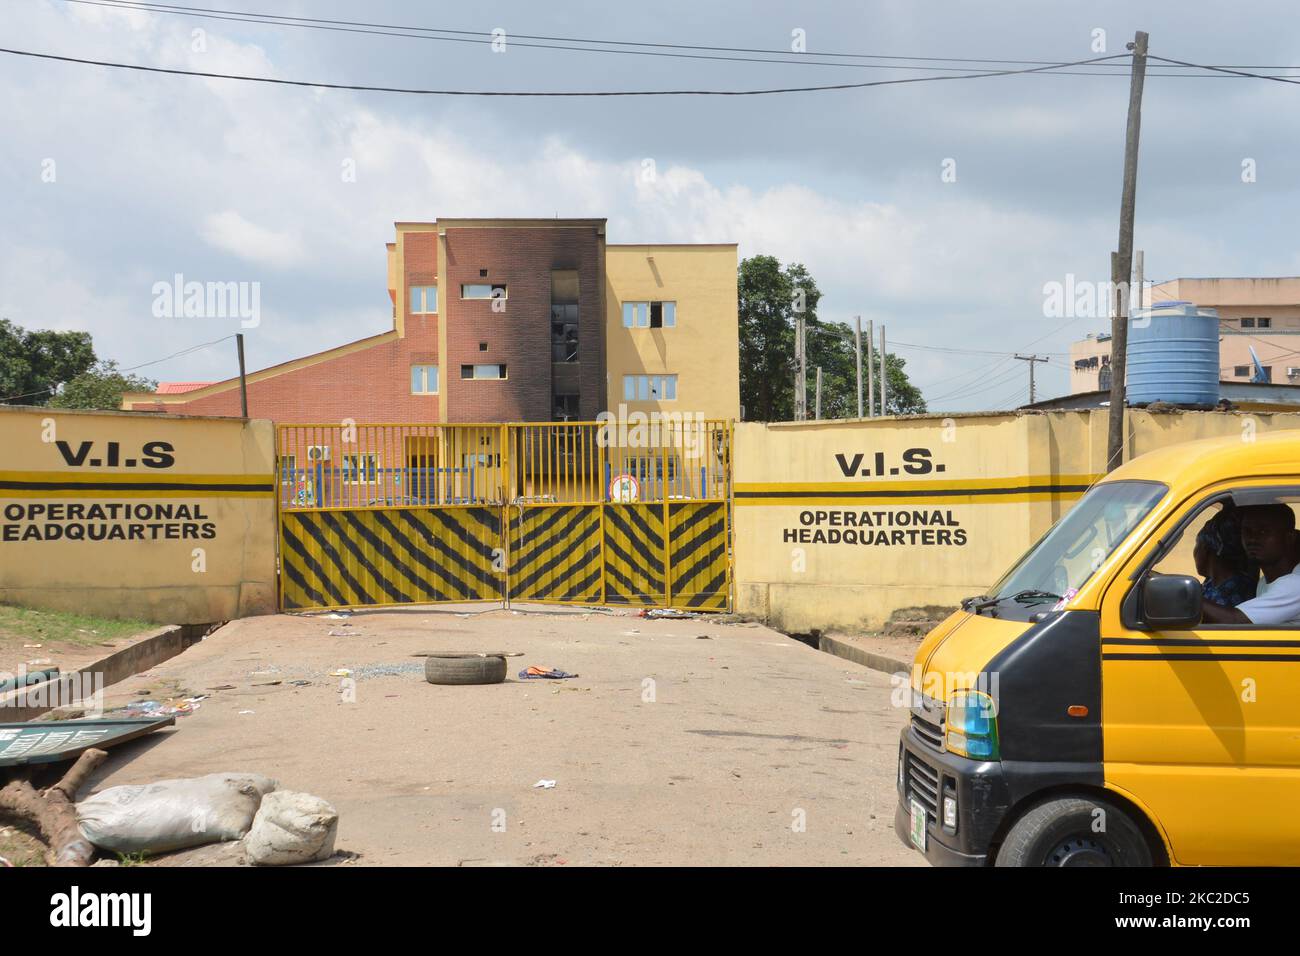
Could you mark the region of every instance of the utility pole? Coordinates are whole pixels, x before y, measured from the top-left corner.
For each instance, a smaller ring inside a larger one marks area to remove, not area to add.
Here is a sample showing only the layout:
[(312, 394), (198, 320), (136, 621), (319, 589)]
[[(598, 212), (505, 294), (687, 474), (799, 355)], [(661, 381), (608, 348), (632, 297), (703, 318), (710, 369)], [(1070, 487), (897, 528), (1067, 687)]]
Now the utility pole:
[(1136, 250), (1134, 263), (1135, 279), (1137, 294), (1134, 307), (1139, 308), (1144, 308), (1144, 252), (1141, 250)]
[(882, 417), (887, 415), (887, 373), (886, 358), (887, 354), (886, 347), (886, 326), (882, 323), (880, 334), (880, 390), (881, 398), (880, 407)]
[(861, 419), (863, 415), (862, 359), (861, 320), (860, 316), (855, 316), (855, 328), (854, 335), (856, 370), (856, 388), (857, 418)]
[(1130, 96), (1128, 110), (1118, 249), (1112, 258), (1112, 282), (1118, 290), (1116, 313), (1112, 320), (1111, 388), (1109, 413), (1106, 472), (1117, 467), (1122, 456), (1125, 403), (1125, 377), (1127, 342), (1129, 285), (1131, 280), (1133, 263), (1133, 242), (1136, 184), (1142, 102), (1149, 38), (1147, 33), (1138, 31), (1128, 49), (1132, 51)]
[(815, 409), (815, 419), (820, 421), (821, 417), (822, 377), (822, 369), (819, 365), (816, 369)]
[(1047, 357), (1040, 357), (1036, 355), (1026, 356), (1015, 354), (1013, 357), (1018, 360), (1023, 360), (1029, 362), (1029, 404), (1033, 404), (1036, 400), (1035, 372), (1034, 367), (1036, 363), (1049, 361)]
[(248, 419), (248, 406), (244, 346), (244, 338), (242, 333), (236, 333), (240, 386), (241, 414), (244, 419)]
[(795, 321), (795, 379), (794, 420), (799, 421), (806, 417), (806, 392), (804, 376), (803, 345), (803, 318), (797, 315)]
[(869, 417), (875, 418), (875, 392), (873, 355), (874, 345), (874, 321), (868, 321), (868, 345), (867, 366), (868, 380), (867, 409)]

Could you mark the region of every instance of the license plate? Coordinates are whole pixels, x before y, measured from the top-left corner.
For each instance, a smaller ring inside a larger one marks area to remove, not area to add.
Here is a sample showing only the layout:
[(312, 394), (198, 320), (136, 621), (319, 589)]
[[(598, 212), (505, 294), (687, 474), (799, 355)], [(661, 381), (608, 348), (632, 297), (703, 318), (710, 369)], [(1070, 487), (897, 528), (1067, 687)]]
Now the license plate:
[(913, 843), (920, 851), (924, 852), (926, 848), (926, 822), (927, 818), (925, 807), (919, 802), (915, 800), (910, 800), (910, 836)]

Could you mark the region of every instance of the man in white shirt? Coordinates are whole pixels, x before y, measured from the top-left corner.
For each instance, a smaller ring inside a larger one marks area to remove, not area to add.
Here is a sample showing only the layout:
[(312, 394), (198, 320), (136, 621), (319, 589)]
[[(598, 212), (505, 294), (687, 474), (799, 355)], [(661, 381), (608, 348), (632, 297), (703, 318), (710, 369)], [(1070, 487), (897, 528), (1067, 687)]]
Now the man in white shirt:
[(1205, 624), (1236, 624), (1287, 627), (1300, 627), (1300, 574), (1296, 571), (1295, 542), (1296, 515), (1288, 505), (1276, 503), (1242, 507), (1241, 537), (1244, 549), (1248, 557), (1260, 567), (1262, 577), (1258, 584), (1256, 596), (1232, 608), (1219, 606), (1203, 601), (1202, 619)]

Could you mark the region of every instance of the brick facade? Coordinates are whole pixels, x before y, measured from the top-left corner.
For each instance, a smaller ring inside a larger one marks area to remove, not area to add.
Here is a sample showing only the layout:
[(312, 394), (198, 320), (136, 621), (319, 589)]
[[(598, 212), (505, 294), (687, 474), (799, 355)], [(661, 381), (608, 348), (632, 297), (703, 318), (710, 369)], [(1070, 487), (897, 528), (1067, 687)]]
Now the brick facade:
[[(406, 338), (391, 340), (315, 364), (249, 383), (249, 416), (289, 423), (335, 423), (349, 417), (359, 423), (378, 423), (438, 420), (438, 395), (411, 395), (410, 390), (410, 365), (419, 362), (437, 363), (437, 322), (434, 316), (414, 320)], [(183, 414), (237, 416), (241, 413), (238, 387), (180, 404), (133, 402), (134, 410), (161, 411)]]
[[(604, 407), (603, 343), (604, 291), (600, 271), (599, 238), (592, 228), (449, 228), (446, 232), (446, 288), (443, 298), (447, 315), (445, 378), (448, 385), (448, 418), (449, 422), (550, 421), (553, 413), (550, 321), (551, 275), (554, 270), (577, 270), (579, 277), (579, 387), (581, 419), (593, 419)], [(508, 378), (502, 381), (473, 381), (460, 379), (461, 365), (506, 364)], [(505, 284), (508, 292), (503, 302), (460, 299), (462, 284)]]
[[(348, 418), (360, 423), (443, 421), (439, 395), (411, 394), (411, 365), (437, 365), (448, 422), (551, 421), (558, 378), (561, 392), (578, 391), (578, 418), (592, 420), (606, 407), (604, 220), (450, 221), (446, 224), (399, 224), (399, 242), (389, 247), (400, 263), (397, 273), (391, 272), (394, 331), (251, 374), (248, 415), (288, 423), (330, 423)], [(578, 273), (579, 361), (553, 370), (551, 342), (552, 273), (561, 269)], [(128, 395), (126, 407), (136, 410), (211, 415), (239, 415), (238, 383), (225, 382), (217, 393), (166, 402)], [(441, 314), (410, 314), (409, 287), (438, 285)], [(504, 311), (494, 311), (490, 299), (461, 299), (462, 284), (506, 284)], [(461, 379), (461, 365), (506, 364), (506, 380)], [(439, 228), (444, 232), (445, 262), (440, 262)], [(251, 340), (249, 359), (255, 365), (256, 338)]]

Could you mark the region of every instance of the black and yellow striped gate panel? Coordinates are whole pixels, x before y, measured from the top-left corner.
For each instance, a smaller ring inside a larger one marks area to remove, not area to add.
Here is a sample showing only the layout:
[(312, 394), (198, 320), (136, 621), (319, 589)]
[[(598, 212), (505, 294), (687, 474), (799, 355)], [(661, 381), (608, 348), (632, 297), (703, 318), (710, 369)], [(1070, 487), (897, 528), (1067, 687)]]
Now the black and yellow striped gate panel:
[(286, 610), (468, 601), (501, 600), (504, 577), (504, 551), (500, 548), (501, 528), (499, 508), (467, 507), (352, 509), (285, 511), (281, 516), (282, 605)]
[(725, 610), (728, 604), (729, 584), (729, 566), (726, 503), (721, 501), (669, 503), (669, 572), (671, 579), (670, 605), (674, 607), (707, 610)]
[(607, 604), (621, 604), (639, 606), (663, 606), (666, 599), (665, 574), (665, 546), (663, 508), (662, 504), (628, 504), (608, 503), (604, 505), (605, 583), (605, 600)]
[(509, 587), (511, 600), (567, 603), (600, 604), (602, 595), (601, 562), (600, 504), (577, 505), (513, 506), (509, 509), (510, 527)]

